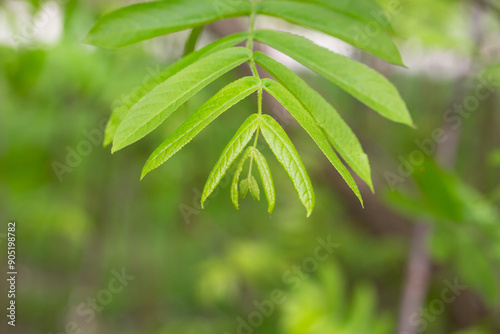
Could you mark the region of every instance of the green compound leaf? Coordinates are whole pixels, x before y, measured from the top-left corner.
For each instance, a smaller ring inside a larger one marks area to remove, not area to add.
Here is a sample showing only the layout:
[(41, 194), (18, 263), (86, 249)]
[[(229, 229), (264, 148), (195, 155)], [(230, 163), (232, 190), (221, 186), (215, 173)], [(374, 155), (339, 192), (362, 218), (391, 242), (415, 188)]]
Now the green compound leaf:
[(317, 123), (323, 130), (331, 143), (344, 159), (347, 163), (369, 186), (373, 192), (370, 166), (368, 158), (356, 136), (334, 108), (325, 99), (294, 72), (275, 60), (260, 52), (255, 52), (254, 57), (255, 61), (267, 71), (285, 87), (301, 102), (304, 107), (313, 117)]
[(266, 160), (263, 154), (257, 149), (253, 148), (253, 158), (258, 168), (261, 179), (268, 204), (268, 211), (270, 214), (273, 212), (275, 205), (275, 188), (270, 169)]
[(126, 98), (121, 101), (121, 105), (114, 110), (106, 127), (103, 146), (108, 146), (113, 140), (116, 130), (131, 108), (142, 98), (149, 93), (152, 89), (172, 76), (181, 70), (194, 63), (200, 59), (215, 52), (232, 47), (242, 42), (248, 38), (248, 32), (244, 32), (227, 36), (208, 45), (190, 54), (171, 65), (158, 74), (150, 78), (141, 86), (129, 94)]
[(151, 154), (143, 169), (141, 178), (143, 178), (147, 173), (161, 165), (188, 143), (200, 132), (214, 120), (224, 112), (257, 90), (261, 84), (261, 80), (255, 77), (245, 77), (226, 86), (210, 99), (193, 114), (169, 137)]
[(248, 143), (259, 126), (260, 120), (258, 114), (254, 114), (249, 117), (246, 120), (238, 130), (234, 137), (230, 141), (219, 158), (210, 174), (202, 194), (201, 205), (203, 206), (205, 201), (213, 191), (234, 161), (239, 155), (243, 149)]
[(154, 88), (133, 106), (116, 130), (112, 152), (117, 151), (137, 141), (155, 129), (174, 111), (195, 94), (210, 83), (230, 70), (245, 62), (251, 58), (251, 52), (246, 48), (238, 47), (222, 50), (201, 59), (185, 68)]
[(317, 45), (304, 37), (276, 31), (260, 30), (254, 33), (257, 40), (270, 46), (286, 54), (334, 83), (383, 116), (395, 122), (413, 126), (413, 122), (405, 104), (395, 87), (382, 75), (370, 68), (362, 64)]
[[(105, 131), (104, 146), (113, 142), (112, 153), (142, 138), (155, 129), (183, 104), (207, 85), (237, 66), (249, 61), (253, 72), (257, 71), (255, 63), (261, 65), (279, 81), (260, 79), (258, 75), (237, 80), (225, 87), (210, 99), (156, 149), (146, 162), (141, 178), (170, 158), (220, 115), (255, 91), (259, 90), (258, 114), (250, 116), (243, 124), (222, 153), (210, 174), (203, 191), (201, 202), (202, 206), (256, 132), (262, 132), (271, 149), (289, 176), (310, 217), (315, 201), (311, 182), (299, 155), (286, 133), (272, 117), (262, 114), (262, 88), (269, 93), (284, 106), (307, 132), (363, 203), (356, 183), (331, 146), (337, 149), (354, 171), (373, 189), (368, 159), (355, 135), (332, 106), (295, 73), (266, 55), (252, 52), (252, 41), (262, 42), (286, 54), (328, 79), (383, 116), (395, 122), (412, 125), (411, 117), (396, 89), (384, 76), (364, 65), (325, 49), (302, 37), (275, 31), (254, 31), (255, 14), (272, 16), (334, 36), (391, 63), (403, 65), (399, 51), (393, 41), (394, 30), (376, 0), (165, 0), (135, 4), (104, 15), (92, 28), (85, 41), (100, 47), (118, 48), (159, 36), (187, 29), (191, 30), (182, 59), (145, 82), (115, 108)], [(266, 159), (255, 147), (249, 147), (239, 164), (231, 186), (231, 195), (234, 206), (238, 209), (239, 189), (243, 198), (249, 191), (254, 199), (260, 200), (259, 184), (251, 172), (253, 161), (259, 170), (270, 214), (275, 207), (275, 188)], [(244, 32), (223, 38), (195, 52), (196, 46), (204, 25), (223, 19), (251, 15), (250, 32)], [(243, 166), (251, 158), (248, 176), (238, 185)], [(246, 40), (248, 47), (243, 48), (234, 46)]]
[(315, 201), (314, 193), (310, 179), (299, 155), (293, 144), (278, 122), (268, 115), (261, 115), (261, 130), (264, 137), (274, 154), (287, 173), (295, 188), (300, 199), (307, 211), (307, 216), (309, 217), (314, 207)]
[(252, 175), (250, 175), (248, 179), (247, 177), (250, 193), (254, 200), (259, 201), (260, 201), (260, 190), (257, 182), (254, 176)]
[(171, 0), (167, 1), (156, 1), (136, 4), (122, 8), (107, 14), (100, 18), (90, 31), (83, 42), (105, 48), (115, 49), (159, 36), (195, 27), (222, 19), (241, 16), (250, 14), (252, 5), (247, 0), (231, 0), (229, 4), (225, 6), (224, 1), (202, 0)]
[(359, 190), (353, 178), (347, 169), (340, 160), (333, 150), (330, 144), (322, 131), (313, 118), (304, 108), (296, 98), (285, 88), (277, 82), (269, 79), (263, 79), (263, 88), (269, 93), (290, 113), (311, 137), (317, 145), (340, 174), (359, 199), (363, 206), (363, 201)]
[(399, 51), (394, 43), (392, 39), (392, 34), (381, 28), (376, 33), (372, 33), (371, 28), (366, 23), (351, 15), (339, 11), (333, 10), (331, 6), (327, 7), (313, 3), (307, 3), (286, 1), (288, 2), (270, 0), (261, 2), (257, 6), (258, 13), (282, 18), (292, 23), (317, 30), (338, 38), (391, 63), (399, 65), (403, 65)]
[(239, 197), (238, 184), (241, 173), (242, 173), (245, 162), (252, 156), (253, 152), (253, 147), (249, 147), (245, 152), (242, 157), (237, 167), (234, 175), (233, 176), (231, 187), (231, 199), (234, 206), (238, 211), (239, 208)]

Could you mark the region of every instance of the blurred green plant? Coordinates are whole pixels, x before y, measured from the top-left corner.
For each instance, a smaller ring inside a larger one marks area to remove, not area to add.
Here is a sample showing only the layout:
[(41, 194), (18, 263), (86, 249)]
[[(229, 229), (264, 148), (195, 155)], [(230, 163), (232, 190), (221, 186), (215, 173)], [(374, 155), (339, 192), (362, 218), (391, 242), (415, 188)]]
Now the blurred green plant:
[(413, 176), (419, 190), (418, 195), (403, 191), (387, 193), (388, 202), (398, 211), (409, 217), (431, 222), (434, 228), (434, 232), (428, 245), (432, 256), (436, 261), (443, 263), (451, 263), (462, 279), (480, 292), (484, 298), (492, 304), (497, 304), (500, 296), (497, 283), (500, 278), (500, 230), (498, 226), (500, 215), (496, 207), (474, 189), (467, 185), (456, 175), (437, 166), (434, 161), (427, 160), (420, 169)]
[(394, 321), (389, 314), (378, 312), (376, 293), (374, 287), (366, 283), (355, 283), (351, 296), (346, 294), (346, 279), (335, 263), (329, 263), (328, 268), (321, 268), (318, 273), (318, 280), (305, 282), (300, 289), (292, 292), (282, 312), (281, 325), (285, 334), (299, 334), (303, 333), (316, 334), (328, 333), (349, 334), (369, 333), (378, 334), (390, 333), (394, 331), (393, 325)]

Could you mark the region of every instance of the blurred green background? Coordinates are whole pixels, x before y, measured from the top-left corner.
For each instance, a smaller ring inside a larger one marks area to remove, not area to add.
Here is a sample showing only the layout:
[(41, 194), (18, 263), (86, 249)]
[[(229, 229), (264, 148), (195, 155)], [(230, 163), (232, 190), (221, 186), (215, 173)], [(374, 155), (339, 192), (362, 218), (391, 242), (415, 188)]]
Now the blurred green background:
[[(315, 211), (308, 219), (285, 173), (266, 150), (275, 178), (278, 205), (272, 215), (267, 214), (266, 203), (245, 199), (237, 212), (230, 203), (228, 186), (222, 186), (203, 211), (199, 206), (200, 192), (214, 162), (243, 119), (256, 109), (255, 99), (247, 99), (224, 115), (166, 164), (140, 182), (140, 170), (149, 155), (187, 116), (230, 80), (242, 75), (236, 70), (204, 90), (146, 139), (112, 156), (101, 144), (104, 125), (113, 107), (160, 69), (182, 56), (186, 32), (116, 51), (99, 50), (79, 42), (101, 14), (126, 4), (120, 1), (0, 1), (0, 212), (2, 253), (6, 255), (7, 222), (17, 221), (17, 327), (8, 329), (2, 316), (1, 333), (149, 333), (156, 334), (227, 333), (306, 333), (379, 334), (396, 332), (413, 229), (416, 223), (432, 225), (432, 234), (424, 243), (432, 258), (431, 277), (417, 325), (419, 333), (500, 333), (500, 218), (500, 120), (498, 83), (500, 72), (499, 8), (494, 1), (402, 0), (391, 16), (408, 69), (393, 67), (325, 37), (314, 35), (326, 45), (339, 48), (384, 73), (398, 87), (419, 129), (413, 130), (384, 120), (328, 82), (297, 66), (297, 70), (338, 109), (359, 136), (369, 157), (376, 190), (374, 195), (363, 185), (366, 209), (359, 207), (357, 200), (305, 133), (280, 110), (264, 110), (280, 119), (305, 161), (317, 195)], [(457, 156), (453, 165), (445, 169), (431, 159), (438, 144), (432, 139), (439, 129), (458, 139), (456, 148), (442, 145)], [(206, 27), (199, 46), (212, 41), (221, 30), (247, 26), (245, 20), (232, 20)], [(290, 24), (259, 17), (258, 25), (290, 29)], [(443, 293), (456, 281), (464, 287), (445, 297)], [(478, 99), (478, 86), (489, 95)], [(7, 305), (6, 292), (1, 294), (2, 305)], [(1, 291), (7, 291), (6, 281), (1, 279)], [(6, 256), (2, 255), (0, 262), (5, 270)], [(382, 1), (388, 9), (394, 2)]]

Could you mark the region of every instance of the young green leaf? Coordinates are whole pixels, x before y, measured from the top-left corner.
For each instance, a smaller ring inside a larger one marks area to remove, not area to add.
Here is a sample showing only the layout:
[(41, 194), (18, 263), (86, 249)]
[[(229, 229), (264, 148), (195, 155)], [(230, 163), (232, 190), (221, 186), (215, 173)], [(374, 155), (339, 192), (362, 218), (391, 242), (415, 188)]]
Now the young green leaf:
[(247, 15), (251, 13), (251, 4), (245, 0), (231, 0), (231, 4), (227, 6), (219, 6), (215, 0), (170, 0), (168, 1), (156, 1), (136, 4), (122, 8), (107, 14), (100, 18), (90, 31), (83, 42), (101, 47), (114, 49), (163, 35), (202, 25), (222, 19)]
[(196, 48), (196, 45), (203, 31), (204, 26), (199, 26), (192, 29), (188, 39), (186, 42), (184, 50), (184, 56), (186, 56), (193, 52)]
[(133, 106), (125, 118), (117, 128), (115, 135), (112, 152), (114, 152), (137, 141), (158, 127), (170, 114), (191, 97), (210, 83), (225, 73), (250, 59), (252, 53), (246, 48), (240, 47), (236, 47), (219, 51), (206, 57), (201, 59), (185, 68), (154, 88)]
[(110, 144), (113, 140), (116, 130), (131, 108), (134, 105), (143, 97), (151, 91), (154, 87), (163, 82), (181, 70), (194, 63), (200, 59), (216, 52), (222, 50), (232, 47), (242, 42), (248, 38), (248, 31), (227, 36), (216, 41), (190, 54), (164, 69), (159, 74), (149, 78), (143, 85), (129, 94), (126, 99), (121, 101), (121, 105), (114, 110), (109, 120), (105, 131), (104, 146), (105, 147)]
[(237, 167), (234, 175), (233, 176), (231, 187), (231, 199), (234, 206), (238, 211), (239, 208), (239, 196), (238, 185), (240, 176), (243, 170), (244, 165), (247, 160), (252, 156), (253, 152), (253, 147), (249, 147), (245, 152), (242, 157)]
[(248, 182), (250, 193), (253, 199), (257, 201), (260, 201), (260, 189), (258, 184), (254, 176), (252, 175), (250, 175), (248, 179)]
[(268, 164), (263, 154), (257, 149), (253, 148), (253, 158), (258, 168), (267, 200), (268, 204), (268, 211), (270, 214), (274, 210), (275, 202), (275, 191), (274, 184)]
[(248, 143), (259, 126), (260, 120), (258, 114), (254, 114), (249, 116), (236, 133), (225, 148), (215, 165), (209, 176), (203, 191), (201, 202), (202, 208), (205, 201), (213, 191), (234, 161), (239, 155), (243, 149)]
[(260, 52), (255, 52), (254, 57), (255, 61), (267, 71), (285, 87), (301, 102), (304, 107), (313, 117), (318, 124), (323, 130), (331, 143), (344, 159), (347, 163), (369, 186), (373, 190), (370, 167), (368, 158), (356, 136), (334, 108), (325, 99), (294, 72), (275, 60)]
[(314, 193), (310, 179), (299, 155), (289, 138), (278, 122), (268, 115), (262, 115), (261, 118), (262, 119), (260, 128), (265, 139), (274, 154), (287, 173), (294, 186), (300, 199), (307, 211), (307, 216), (309, 217), (314, 207), (315, 201)]
[(141, 178), (145, 176), (147, 173), (161, 165), (188, 143), (200, 132), (214, 120), (228, 109), (248, 96), (259, 88), (261, 84), (261, 80), (255, 77), (245, 77), (226, 86), (210, 99), (193, 114), (169, 137), (151, 154), (144, 167)]
[(313, 3), (292, 2), (288, 1), (284, 5), (283, 1), (272, 0), (260, 2), (257, 7), (258, 13), (282, 18), (293, 23), (320, 31), (338, 38), (391, 63), (399, 65), (403, 65), (399, 51), (393, 41), (390, 33), (380, 28), (376, 35), (371, 30), (372, 28), (362, 21), (353, 16)]
[(395, 87), (382, 75), (370, 68), (362, 64), (317, 45), (304, 37), (276, 31), (264, 30), (254, 32), (256, 40), (270, 46), (286, 54), (334, 83), (385, 117), (395, 122), (401, 123), (412, 126), (413, 122), (405, 104)]
[(242, 180), (241, 179), (240, 186), (240, 194), (241, 198), (245, 199), (246, 195), (248, 194), (249, 188), (249, 180), (250, 179), (246, 178)]
[(296, 98), (285, 88), (277, 82), (269, 79), (263, 79), (263, 87), (268, 92), (291, 114), (311, 137), (328, 159), (341, 175), (346, 182), (356, 195), (363, 205), (363, 201), (360, 192), (353, 178), (347, 169), (340, 160), (333, 150), (330, 144), (322, 131), (313, 118), (304, 108)]

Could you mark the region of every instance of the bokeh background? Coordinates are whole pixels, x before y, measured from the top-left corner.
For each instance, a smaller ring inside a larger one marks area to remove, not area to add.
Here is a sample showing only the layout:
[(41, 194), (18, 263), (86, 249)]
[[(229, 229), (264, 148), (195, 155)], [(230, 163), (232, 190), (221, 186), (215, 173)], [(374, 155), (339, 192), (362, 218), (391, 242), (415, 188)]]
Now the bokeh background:
[[(314, 213), (308, 218), (284, 172), (267, 151), (277, 189), (277, 207), (272, 215), (267, 214), (265, 203), (245, 199), (237, 212), (230, 203), (228, 184), (220, 188), (203, 211), (199, 206), (200, 193), (215, 160), (243, 120), (256, 109), (256, 99), (247, 99), (225, 114), (167, 163), (140, 182), (140, 171), (149, 154), (193, 111), (228, 82), (242, 75), (237, 69), (199, 93), (150, 136), (113, 156), (101, 144), (104, 126), (113, 108), (146, 80), (181, 56), (188, 32), (182, 32), (115, 51), (100, 50), (80, 42), (99, 15), (131, 2), (105, 0), (84, 1), (68, 0), (46, 1), (0, 1), (0, 240), (2, 272), (6, 272), (6, 228), (8, 221), (17, 221), (17, 327), (8, 327), (2, 315), (1, 333), (97, 333), (201, 334), (206, 333), (360, 334), (395, 333), (399, 323), (412, 323), (414, 333), (500, 334), (499, 286), (500, 275), (500, 116), (499, 105), (500, 5), (495, 1), (418, 0), (380, 1), (388, 9), (396, 2), (398, 11), (389, 12), (407, 68), (393, 67), (332, 38), (265, 17), (258, 18), (257, 26), (283, 29), (308, 36), (320, 44), (357, 59), (382, 72), (398, 87), (417, 125), (416, 130), (388, 122), (334, 86), (273, 50), (264, 50), (296, 70), (337, 108), (359, 137), (371, 162), (376, 191), (374, 195), (361, 183), (366, 204), (364, 209), (310, 139), (284, 111), (267, 102), (264, 111), (275, 116), (284, 126), (303, 157), (315, 188), (317, 201)], [(247, 26), (246, 19), (233, 19), (206, 26), (198, 47)], [(423, 299), (418, 314), (405, 314), (405, 306)], [(2, 305), (7, 305), (6, 280), (0, 280)]]

